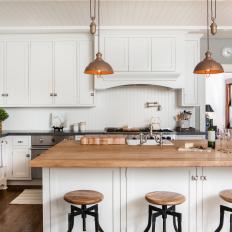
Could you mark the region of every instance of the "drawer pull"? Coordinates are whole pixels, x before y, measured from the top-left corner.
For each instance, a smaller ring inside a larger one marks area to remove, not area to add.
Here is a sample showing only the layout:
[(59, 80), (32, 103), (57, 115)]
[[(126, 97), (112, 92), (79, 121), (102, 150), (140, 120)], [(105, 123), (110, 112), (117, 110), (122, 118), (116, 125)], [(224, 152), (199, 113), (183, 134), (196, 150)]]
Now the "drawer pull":
[(192, 180), (195, 181), (199, 180), (198, 179), (198, 176), (192, 176)]
[(21, 144), (24, 142), (20, 140), (17, 142)]

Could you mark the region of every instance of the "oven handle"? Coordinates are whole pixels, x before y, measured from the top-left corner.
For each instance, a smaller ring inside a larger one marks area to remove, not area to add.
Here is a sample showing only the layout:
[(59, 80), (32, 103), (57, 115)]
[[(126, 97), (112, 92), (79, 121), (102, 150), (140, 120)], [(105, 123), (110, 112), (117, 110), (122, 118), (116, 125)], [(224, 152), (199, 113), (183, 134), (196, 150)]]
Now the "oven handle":
[(46, 150), (52, 147), (53, 146), (48, 146), (50, 147), (31, 147), (31, 150)]

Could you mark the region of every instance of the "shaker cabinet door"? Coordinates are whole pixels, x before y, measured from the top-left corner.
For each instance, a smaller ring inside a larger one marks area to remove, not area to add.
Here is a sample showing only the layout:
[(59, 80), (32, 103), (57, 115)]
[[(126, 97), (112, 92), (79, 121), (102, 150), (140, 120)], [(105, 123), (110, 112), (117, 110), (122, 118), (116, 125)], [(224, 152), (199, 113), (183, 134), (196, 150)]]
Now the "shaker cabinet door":
[(92, 61), (93, 53), (91, 47), (91, 40), (80, 40), (79, 43), (77, 50), (78, 58), (77, 56), (78, 62), (78, 69), (79, 75), (78, 73), (79, 78), (78, 85), (79, 105), (93, 105), (94, 101), (94, 93), (93, 76), (84, 74), (85, 67)]
[(77, 83), (76, 62), (77, 62), (76, 55), (76, 41), (55, 41), (54, 44), (54, 94), (55, 92), (54, 99), (55, 105), (73, 105), (77, 104)]
[(197, 79), (193, 72), (194, 68), (197, 64), (199, 60), (199, 44), (198, 40), (187, 40), (186, 43), (186, 47), (185, 51), (186, 55), (185, 54), (186, 60), (186, 68), (185, 83), (184, 94), (183, 98), (184, 98), (183, 104), (187, 106), (192, 106), (197, 105), (197, 101), (198, 87), (197, 89), (198, 81), (198, 77)]
[(128, 38), (120, 37), (105, 37), (104, 40), (104, 55), (103, 59), (105, 59), (112, 67), (115, 72), (123, 72), (128, 71)]
[[(231, 189), (232, 187), (231, 181), (232, 177), (232, 169), (224, 167), (222, 168), (217, 167), (215, 168), (203, 168), (203, 171), (201, 175), (206, 178), (202, 178), (202, 187), (201, 191), (202, 197), (201, 202), (202, 210), (199, 211), (202, 212), (202, 226), (201, 224), (202, 232), (210, 232), (215, 231), (219, 224), (220, 214), (220, 205), (224, 205), (230, 207), (231, 207), (231, 204), (226, 202), (219, 197), (219, 192), (227, 189)], [(229, 226), (230, 225), (229, 218), (230, 213), (225, 213), (224, 225), (222, 231), (230, 231)]]
[(28, 45), (29, 43), (25, 41), (8, 41), (6, 44), (6, 76), (5, 80), (6, 80), (5, 86), (6, 86), (5, 92), (6, 104), (10, 106), (11, 105), (28, 105), (29, 100), (28, 87)]
[(2, 106), (5, 102), (4, 91), (5, 88), (4, 87), (4, 42), (0, 42), (0, 103)]
[[(184, 231), (193, 232), (197, 231), (196, 228), (197, 218), (196, 220), (197, 204), (197, 198), (196, 194), (197, 186), (197, 182), (192, 180), (192, 176), (194, 176), (196, 172), (196, 168), (174, 168), (176, 169), (164, 168), (161, 169), (157, 168), (153, 169), (149, 168), (140, 169), (132, 168), (128, 168), (126, 174), (126, 198), (125, 196), (126, 202), (122, 203), (126, 207), (127, 215), (126, 227), (128, 232), (139, 232), (144, 231), (147, 225), (148, 217), (148, 204), (145, 199), (145, 194), (155, 191), (169, 191), (176, 192), (182, 194), (186, 197), (186, 201), (182, 204), (177, 206), (176, 209), (177, 211), (182, 213), (183, 217), (183, 225), (182, 230)], [(167, 223), (167, 232), (175, 232), (173, 227), (172, 218), (168, 216)], [(156, 224), (156, 231), (162, 231), (162, 221), (159, 217)]]
[(175, 71), (176, 67), (176, 39), (171, 37), (155, 37), (153, 38), (152, 39), (152, 71), (159, 72), (171, 72)]
[(13, 178), (22, 178), (29, 179), (30, 177), (30, 167), (29, 163), (30, 159), (30, 153), (29, 149), (25, 148), (14, 148), (12, 154), (12, 170)]
[(143, 72), (151, 71), (151, 38), (130, 38), (129, 41), (129, 71), (134, 72), (140, 72), (145, 71)]
[(33, 105), (39, 105), (43, 106), (52, 105), (53, 99), (52, 95), (53, 91), (52, 83), (53, 81), (53, 48), (52, 41), (33, 41), (32, 43), (31, 41), (30, 63), (30, 103)]

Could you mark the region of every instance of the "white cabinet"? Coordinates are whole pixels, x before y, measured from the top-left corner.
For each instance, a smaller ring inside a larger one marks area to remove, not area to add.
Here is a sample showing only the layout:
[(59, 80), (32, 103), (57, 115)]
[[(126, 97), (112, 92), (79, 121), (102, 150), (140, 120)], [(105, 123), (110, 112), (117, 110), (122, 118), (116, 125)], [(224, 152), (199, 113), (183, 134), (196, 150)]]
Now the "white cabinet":
[(147, 72), (151, 71), (151, 54), (153, 54), (151, 51), (151, 38), (130, 38), (129, 41), (129, 71), (132, 72)]
[(28, 45), (29, 45), (27, 41), (7, 41), (5, 49), (6, 49), (5, 58), (5, 87), (3, 95), (5, 99), (4, 101), (4, 105), (13, 106), (27, 105), (28, 103), (28, 49)]
[(90, 40), (80, 40), (77, 47), (78, 70), (77, 70), (79, 78), (78, 81), (78, 92), (79, 96), (78, 97), (79, 101), (79, 105), (86, 105), (86, 106), (95, 104), (94, 103), (94, 89), (93, 76), (84, 74), (84, 69), (85, 71), (86, 66), (90, 61), (90, 57), (94, 56), (93, 55), (92, 46), (92, 41)]
[(29, 162), (30, 162), (31, 158), (30, 143), (31, 145), (31, 137), (29, 136), (10, 136), (12, 137), (8, 137), (9, 142), (11, 146), (11, 149), (8, 155), (8, 165), (7, 163), (8, 174), (7, 179), (12, 180), (30, 180), (31, 178), (31, 170)]
[(14, 148), (12, 152), (12, 177), (15, 178), (30, 178), (30, 170), (29, 166), (30, 156), (30, 150), (27, 148)]
[[(147, 225), (148, 213), (148, 205), (145, 200), (144, 196), (148, 193), (154, 191), (172, 191), (180, 193), (186, 196), (186, 202), (178, 206), (177, 207), (177, 211), (181, 212), (183, 216), (183, 231), (194, 232), (196, 231), (197, 218), (196, 217), (197, 207), (196, 182), (192, 180), (192, 177), (196, 172), (195, 168), (187, 168), (183, 169), (179, 168), (172, 169), (172, 168), (153, 169), (147, 168), (142, 169), (138, 169), (128, 168), (126, 174), (126, 190), (122, 189), (126, 192), (125, 202), (124, 205), (126, 209), (127, 214), (126, 223), (126, 227), (128, 232), (139, 232), (144, 231)], [(167, 225), (167, 231), (171, 232), (175, 231), (173, 227), (172, 218), (168, 216)], [(162, 220), (159, 218), (157, 221), (157, 231), (162, 231)]]
[[(83, 75), (84, 67), (93, 59), (92, 42), (89, 35), (81, 34), (27, 34), (23, 35), (10, 35), (0, 36), (0, 102), (3, 107), (56, 107), (93, 106), (94, 102), (93, 81), (93, 76)], [(81, 80), (82, 77), (87, 80)]]
[(76, 42), (74, 41), (55, 41), (54, 44), (54, 95), (55, 105), (73, 105), (77, 104), (77, 82), (76, 65), (77, 67), (76, 58)]
[(8, 149), (8, 143), (7, 138), (4, 138), (0, 139), (0, 190), (2, 189), (6, 189), (7, 187), (7, 165)]
[[(69, 204), (63, 200), (64, 194), (70, 191), (78, 189), (93, 189), (100, 192), (104, 195), (104, 200), (99, 205), (99, 221), (104, 231), (111, 232), (115, 231), (116, 232), (120, 231), (120, 169), (108, 169), (110, 168), (102, 169), (90, 169), (66, 168), (68, 169), (60, 168), (55, 168), (53, 169), (43, 169), (43, 180), (44, 212), (46, 215), (44, 218), (44, 226), (43, 231), (46, 232), (67, 231), (67, 216), (70, 211), (70, 204)], [(82, 232), (82, 227), (81, 225), (82, 221), (81, 217), (76, 217), (73, 231)], [(94, 222), (93, 217), (87, 217), (87, 231), (95, 231)]]
[(3, 105), (5, 100), (4, 93), (5, 88), (4, 87), (4, 42), (0, 42), (0, 104)]
[(204, 108), (204, 101), (205, 97), (204, 96), (205, 92), (204, 85), (205, 79), (200, 76), (193, 73), (193, 71), (195, 67), (200, 61), (200, 39), (202, 35), (198, 34), (194, 34), (186, 36), (185, 43), (185, 69), (184, 82), (184, 86), (181, 92), (180, 93), (179, 97), (180, 106), (197, 106), (202, 105)]
[(115, 36), (117, 37), (110, 36), (109, 37), (105, 37), (103, 46), (104, 50), (104, 57), (107, 62), (112, 66), (115, 72), (124, 72), (129, 71), (128, 64), (128, 41), (129, 41), (127, 37), (123, 37)]
[(53, 92), (53, 45), (52, 41), (32, 41), (30, 47), (30, 86), (29, 91), (30, 89), (30, 104), (37, 106), (47, 106), (52, 105), (53, 101), (53, 97), (51, 96)]
[[(185, 60), (184, 47), (183, 45), (185, 41), (185, 33), (176, 31), (172, 32), (166, 31), (136, 31), (132, 30), (124, 31), (111, 31), (103, 30), (100, 41), (101, 48), (100, 49), (103, 54), (103, 58), (109, 63), (110, 63), (114, 71), (114, 74), (106, 77), (102, 75), (102, 78), (95, 78), (95, 89), (102, 89), (125, 85), (141, 84), (158, 85), (173, 88), (182, 88), (184, 85), (182, 81), (185, 70), (183, 62)], [(97, 38), (94, 46), (97, 48)]]
[[(202, 181), (202, 186), (201, 191), (199, 194), (201, 198), (201, 204), (202, 210), (199, 212), (203, 213), (200, 215), (202, 219), (202, 223), (198, 231), (205, 232), (210, 232), (215, 231), (219, 224), (220, 214), (220, 206), (221, 204), (226, 206), (231, 207), (231, 205), (224, 201), (219, 197), (219, 192), (226, 189), (231, 189), (232, 187), (231, 181), (232, 177), (232, 168), (203, 168), (201, 176), (203, 176)], [(225, 213), (224, 225), (222, 231), (230, 231), (229, 228), (230, 223), (229, 220), (229, 213)]]
[(152, 38), (152, 71), (161, 72), (171, 72), (175, 71), (176, 67), (176, 38), (174, 37), (155, 37), (157, 38)]

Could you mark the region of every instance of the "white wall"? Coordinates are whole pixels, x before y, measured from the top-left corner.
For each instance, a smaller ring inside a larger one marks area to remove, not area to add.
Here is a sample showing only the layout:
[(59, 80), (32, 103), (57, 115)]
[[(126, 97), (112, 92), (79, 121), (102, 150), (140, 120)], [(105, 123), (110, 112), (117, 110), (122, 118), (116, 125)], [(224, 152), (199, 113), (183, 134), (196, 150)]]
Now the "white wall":
[[(46, 130), (50, 129), (49, 122), (49, 116), (51, 112), (66, 112), (67, 114), (68, 126), (76, 122), (85, 121), (87, 122), (87, 129), (92, 130), (102, 130), (106, 127), (113, 126), (120, 126), (127, 125), (130, 127), (137, 127), (144, 126), (149, 123), (152, 116), (160, 117), (161, 121), (161, 127), (170, 128), (175, 128), (175, 122), (174, 117), (178, 112), (180, 110), (184, 110), (177, 107), (177, 98), (175, 90), (154, 86), (128, 86), (101, 91), (97, 91), (95, 99), (96, 103), (96, 108), (58, 108), (54, 109), (50, 108), (17, 108), (7, 109), (10, 116), (4, 123), (4, 129), (9, 130)], [(162, 111), (158, 112), (156, 108), (145, 108), (145, 104), (148, 100), (152, 102), (157, 101), (162, 105)], [(193, 116), (192, 121), (192, 127), (195, 123), (195, 119)]]
[(215, 125), (216, 125), (220, 128), (224, 128), (225, 126), (225, 102), (226, 98), (225, 93), (226, 93), (225, 88), (225, 80), (229, 78), (232, 78), (232, 72), (231, 74), (227, 73), (223, 74), (214, 75), (206, 79), (206, 104), (210, 104), (215, 112), (209, 115), (212, 116)]

